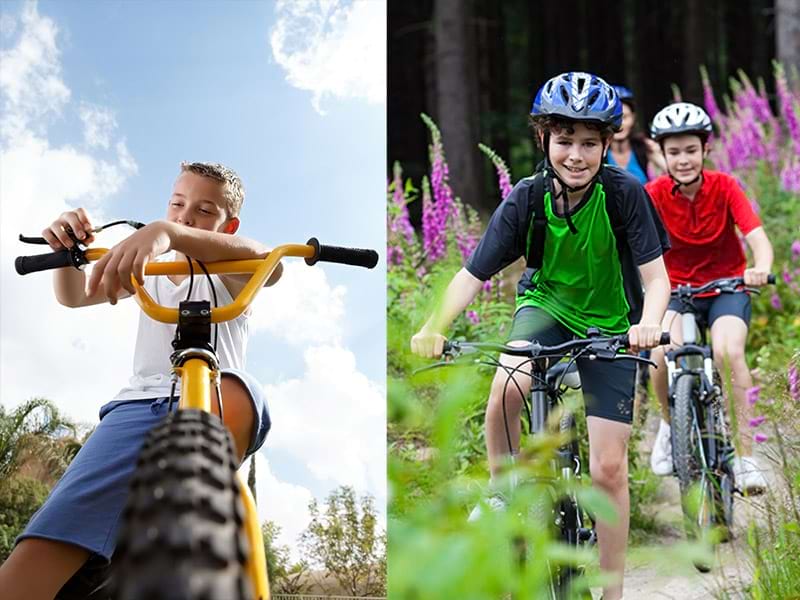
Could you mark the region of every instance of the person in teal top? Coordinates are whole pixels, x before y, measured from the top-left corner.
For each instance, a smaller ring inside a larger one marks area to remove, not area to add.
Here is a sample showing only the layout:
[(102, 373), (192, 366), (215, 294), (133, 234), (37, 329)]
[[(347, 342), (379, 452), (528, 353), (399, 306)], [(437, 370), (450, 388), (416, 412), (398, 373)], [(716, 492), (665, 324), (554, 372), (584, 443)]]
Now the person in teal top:
[(632, 92), (626, 86), (613, 86), (622, 103), (623, 113), (621, 128), (613, 136), (607, 156), (607, 164), (625, 169), (633, 175), (643, 186), (651, 178), (648, 171), (655, 170), (654, 176), (666, 171), (664, 159), (659, 147), (655, 142), (637, 131), (636, 124), (635, 99)]
[[(604, 156), (622, 120), (622, 105), (615, 90), (600, 78), (587, 73), (569, 72), (550, 79), (538, 92), (530, 114), (536, 138), (545, 153), (544, 170), (519, 182), (495, 211), (477, 247), (451, 281), (439, 305), (411, 342), (412, 352), (430, 358), (441, 356), (446, 329), (480, 292), (485, 281), (521, 257), (529, 258), (532, 209), (539, 201), (533, 195), (542, 190), (547, 223), (541, 269), (527, 268), (517, 285), (517, 299), (508, 344), (533, 341), (546, 345), (559, 344), (576, 336), (585, 337), (589, 326), (597, 327), (603, 334), (628, 333), (633, 352), (657, 346), (670, 289), (662, 255), (670, 242), (642, 185), (625, 170), (603, 165)], [(610, 496), (620, 518), (613, 522), (596, 522), (601, 569), (614, 576), (604, 589), (605, 600), (621, 599), (629, 516), (627, 446), (631, 431), (635, 365), (629, 361), (595, 361), (577, 359), (586, 409), (592, 483)], [(485, 431), (492, 495), (483, 505), (502, 511), (506, 504), (498, 475), (519, 449), (522, 390), (530, 390), (531, 380), (524, 367), (514, 372), (517, 385), (509, 385), (507, 370), (520, 368), (526, 360), (503, 355), (491, 388), (486, 411)], [(644, 304), (636, 318), (627, 291), (645, 286)], [(624, 246), (620, 246), (610, 218), (611, 210), (624, 225)], [(470, 514), (470, 520), (481, 519), (481, 505)]]

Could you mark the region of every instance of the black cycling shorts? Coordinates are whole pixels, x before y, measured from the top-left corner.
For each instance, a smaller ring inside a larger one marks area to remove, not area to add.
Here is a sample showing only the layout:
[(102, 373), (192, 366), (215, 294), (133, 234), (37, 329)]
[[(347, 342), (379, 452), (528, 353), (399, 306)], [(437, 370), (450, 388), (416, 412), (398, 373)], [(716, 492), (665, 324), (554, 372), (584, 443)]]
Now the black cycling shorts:
[[(743, 292), (723, 293), (716, 296), (696, 298), (693, 301), (700, 321), (710, 328), (716, 319), (722, 316), (731, 315), (740, 318), (749, 327), (751, 316), (751, 301), (749, 293)], [(667, 309), (680, 313), (687, 312), (684, 304), (676, 298), (671, 298)]]
[[(609, 361), (599, 360), (590, 360), (583, 358), (576, 362), (580, 376), (585, 407), (587, 416), (592, 416), (628, 424), (632, 423), (633, 409), (633, 400), (636, 370), (636, 362), (628, 360)], [(515, 313), (508, 341), (536, 341), (543, 345), (553, 345), (560, 344), (576, 338), (569, 330), (541, 308), (528, 306), (521, 308)]]

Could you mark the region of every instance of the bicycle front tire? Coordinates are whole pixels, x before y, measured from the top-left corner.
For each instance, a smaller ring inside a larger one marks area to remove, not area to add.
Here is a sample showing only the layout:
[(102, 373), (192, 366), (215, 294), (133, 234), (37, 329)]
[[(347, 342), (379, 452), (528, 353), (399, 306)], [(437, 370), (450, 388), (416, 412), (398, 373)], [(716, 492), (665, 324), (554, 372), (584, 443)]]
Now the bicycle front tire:
[(234, 600), (252, 600), (253, 593), (244, 568), (250, 548), (243, 528), (244, 510), (239, 494), (232, 438), (224, 425), (215, 415), (197, 410), (180, 410), (168, 416), (152, 430), (144, 445), (132, 480), (129, 500), (124, 512), (119, 541), (113, 560), (115, 567), (112, 579), (113, 597), (119, 600), (211, 600), (224, 598)]
[[(681, 501), (686, 533), (689, 539), (700, 539), (715, 526), (715, 500), (713, 491), (715, 482), (710, 480), (710, 472), (706, 470), (705, 477), (701, 457), (703, 428), (702, 413), (697, 410), (700, 387), (700, 380), (696, 375), (689, 373), (680, 374), (674, 384), (673, 406), (671, 425), (674, 463), (680, 485)], [(707, 572), (711, 569), (710, 565), (701, 562), (694, 565), (700, 572)]]

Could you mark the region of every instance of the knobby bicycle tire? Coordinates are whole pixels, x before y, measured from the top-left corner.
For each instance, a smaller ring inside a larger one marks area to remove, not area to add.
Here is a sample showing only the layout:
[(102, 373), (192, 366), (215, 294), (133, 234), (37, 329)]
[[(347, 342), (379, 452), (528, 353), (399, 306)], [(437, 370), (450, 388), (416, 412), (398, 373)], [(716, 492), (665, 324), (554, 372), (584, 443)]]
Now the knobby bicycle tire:
[[(583, 575), (584, 570), (581, 566), (569, 565), (559, 565), (554, 576), (554, 584), (555, 596), (557, 600), (571, 600), (591, 598), (591, 593), (587, 590), (580, 592), (574, 591), (574, 581)], [(577, 526), (578, 515), (583, 511), (571, 496), (566, 496), (554, 505), (554, 510), (561, 510), (565, 519), (560, 532), (561, 540), (574, 548), (579, 546)], [(561, 449), (570, 453), (574, 456), (579, 457), (580, 451), (574, 414), (568, 413), (561, 418), (559, 426), (562, 434), (566, 433), (570, 436), (569, 440)], [(587, 515), (583, 514), (583, 520), (586, 521)]]
[(243, 527), (244, 513), (236, 477), (236, 464), (231, 436), (219, 418), (212, 414), (196, 410), (181, 410), (170, 415), (151, 431), (144, 445), (132, 480), (129, 500), (124, 512), (120, 535), (114, 558), (114, 570), (111, 584), (113, 597), (118, 600), (214, 600), (219, 599), (252, 600), (253, 593), (244, 569), (249, 547)]
[[(674, 386), (674, 403), (671, 418), (671, 426), (674, 462), (680, 486), (682, 508), (686, 532), (688, 539), (698, 539), (705, 535), (715, 526), (716, 520), (715, 514), (719, 510), (718, 499), (713, 491), (719, 484), (709, 470), (706, 475), (710, 480), (699, 488), (695, 487), (702, 482), (703, 471), (699, 453), (702, 440), (698, 435), (703, 435), (705, 425), (702, 421), (703, 413), (695, 411), (696, 399), (700, 389), (700, 381), (695, 374), (685, 373), (678, 376)], [(696, 562), (695, 567), (702, 572), (708, 572), (711, 566), (703, 562)]]

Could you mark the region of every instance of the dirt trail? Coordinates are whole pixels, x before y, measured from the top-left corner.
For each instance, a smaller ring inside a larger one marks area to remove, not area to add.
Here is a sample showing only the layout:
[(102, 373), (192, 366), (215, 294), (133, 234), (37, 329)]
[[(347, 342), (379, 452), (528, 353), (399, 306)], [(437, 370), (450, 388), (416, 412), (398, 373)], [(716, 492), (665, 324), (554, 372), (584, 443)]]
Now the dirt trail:
[[(717, 598), (723, 590), (731, 600), (748, 598), (743, 591), (750, 583), (752, 576), (747, 560), (747, 526), (755, 519), (760, 521), (766, 497), (761, 495), (744, 499), (737, 495), (734, 510), (734, 539), (717, 547), (717, 559), (715, 567), (708, 573), (702, 574), (691, 565), (681, 564), (673, 556), (671, 561), (664, 558), (654, 560), (652, 555), (644, 555), (641, 549), (629, 548), (625, 574), (625, 600), (696, 600)], [(681, 514), (679, 500), (679, 485), (676, 477), (662, 478), (657, 501), (651, 508), (658, 521), (667, 527), (668, 533), (650, 544), (663, 544), (665, 550), (685, 540), (681, 524)], [(653, 423), (644, 447), (649, 452), (657, 425)], [(769, 463), (761, 458), (760, 463), (765, 468)], [(594, 599), (600, 598), (600, 591), (595, 591)], [(771, 472), (767, 479), (774, 481)]]

